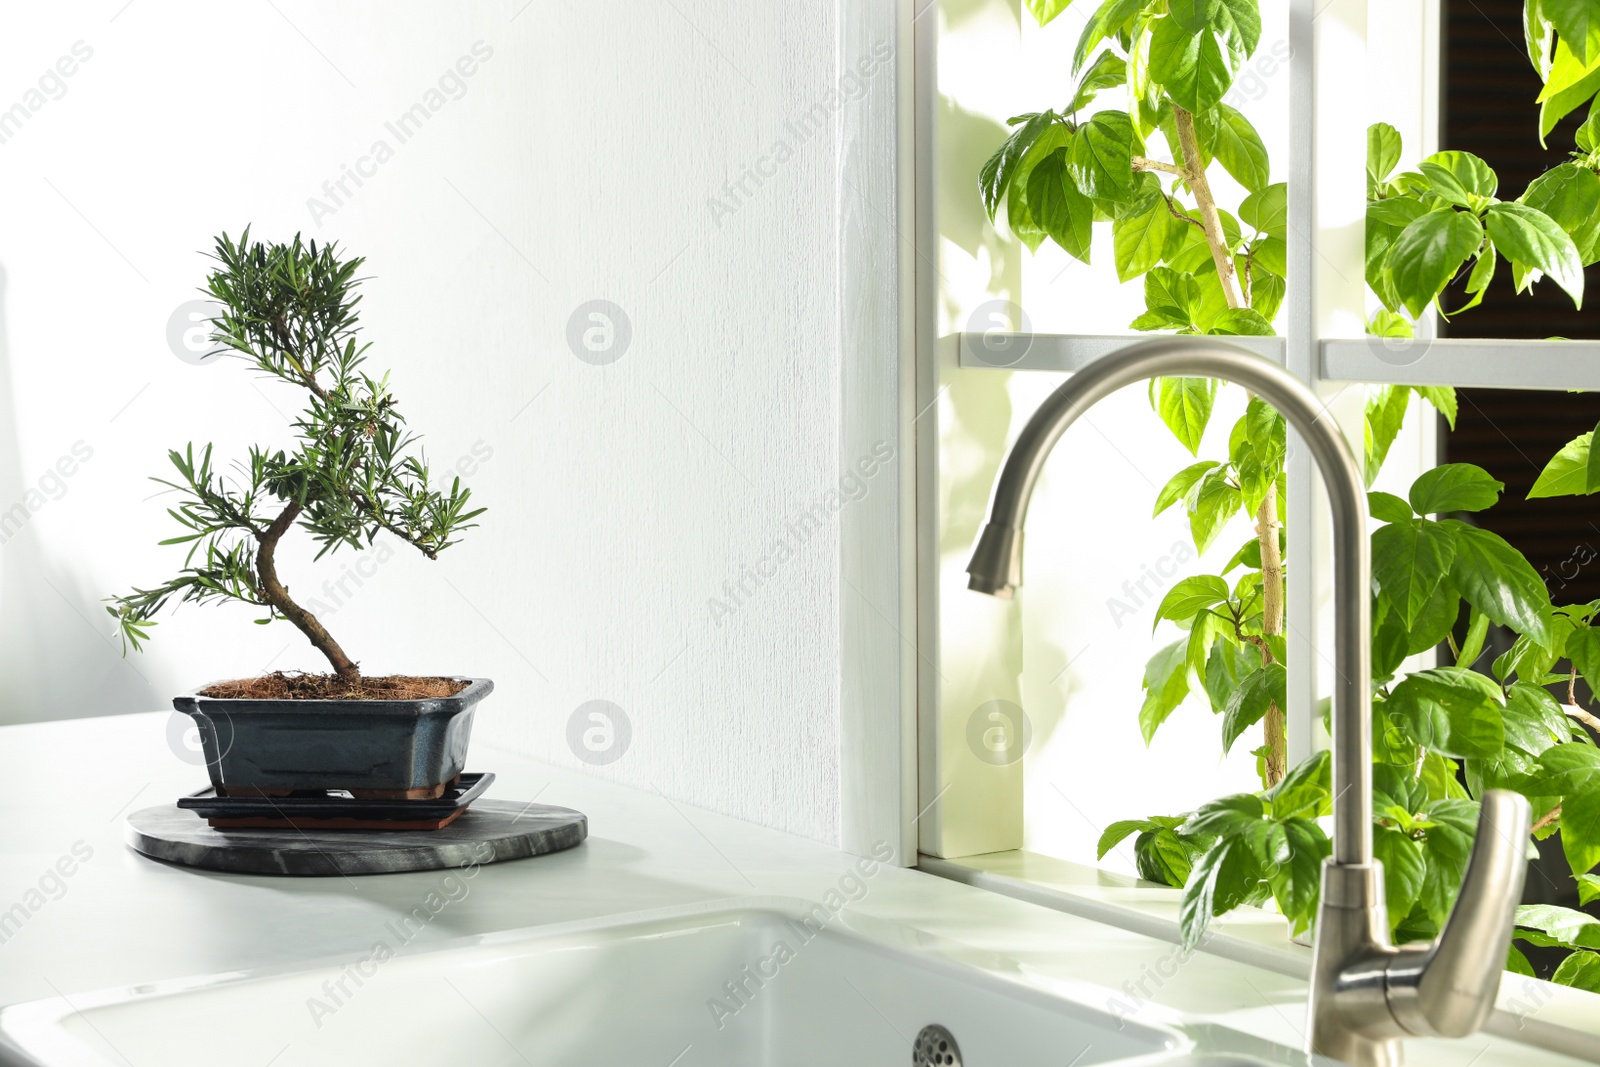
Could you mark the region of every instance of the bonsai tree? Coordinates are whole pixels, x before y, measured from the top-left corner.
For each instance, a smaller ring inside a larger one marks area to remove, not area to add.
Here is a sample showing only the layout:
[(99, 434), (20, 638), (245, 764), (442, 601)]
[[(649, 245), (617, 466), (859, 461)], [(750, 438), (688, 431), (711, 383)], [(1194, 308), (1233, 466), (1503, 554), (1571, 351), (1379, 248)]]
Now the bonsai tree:
[(367, 548), (384, 531), (435, 560), (485, 509), (469, 510), (470, 492), (454, 478), (447, 493), (431, 488), (429, 470), (389, 390), (388, 377), (374, 378), (363, 369), (369, 344), (358, 342), (359, 271), (365, 259), (345, 256), (335, 243), (305, 245), (298, 234), (287, 244), (251, 243), (248, 227), (236, 243), (225, 233), (217, 239), (213, 258), (218, 262), (202, 290), (221, 306), (211, 338), (257, 370), (305, 392), (305, 408), (293, 424), (296, 442), (292, 451), (254, 446), (231, 478), (214, 469), (211, 445), (169, 451), (177, 479), (152, 479), (182, 495), (169, 513), (185, 531), (160, 543), (190, 546), (182, 568), (166, 582), (111, 599), (107, 609), (117, 621), (125, 648), (141, 649), (157, 614), (170, 602), (238, 601), (267, 610), (259, 624), (287, 618), (327, 660), (338, 683), (348, 689), (360, 681), (359, 667), (316, 616), (294, 600), (277, 572), (277, 552), (286, 534), (298, 526), (315, 540), (318, 559), (341, 548)]
[[(1402, 498), (1371, 493), (1373, 580), (1376, 850), (1387, 871), (1388, 910), (1397, 941), (1431, 938), (1455, 904), (1485, 788), (1512, 788), (1532, 799), (1539, 839), (1559, 832), (1583, 903), (1600, 897), (1600, 755), (1583, 726), (1597, 723), (1570, 695), (1573, 672), (1600, 678), (1600, 605), (1557, 607), (1527, 559), (1494, 533), (1447, 516), (1491, 507), (1504, 486), (1476, 466), (1452, 464), (1424, 473)], [(979, 191), (987, 211), (1033, 251), (1047, 239), (1088, 264), (1094, 226), (1109, 223), (1118, 280), (1143, 279), (1145, 307), (1130, 329), (1210, 335), (1269, 334), (1286, 292), (1287, 186), (1272, 182), (1269, 155), (1250, 121), (1225, 98), (1261, 38), (1258, 0), (1099, 0), (1078, 38), (1064, 107), (1014, 117), (1013, 132), (979, 171)], [(1253, 519), (1254, 533), (1217, 573), (1186, 577), (1171, 589), (1155, 613), (1187, 632), (1149, 659), (1139, 720), (1146, 743), (1192, 694), (1220, 719), (1223, 751), (1259, 728), (1253, 749), (1262, 789), (1213, 801), (1193, 812), (1117, 822), (1100, 839), (1101, 856), (1131, 835), (1141, 876), (1184, 889), (1180, 915), (1185, 941), (1196, 945), (1213, 915), (1271, 900), (1300, 932), (1316, 915), (1331, 799), (1327, 752), (1292, 767), (1287, 762), (1283, 612), (1289, 538), (1283, 527), (1285, 428), (1281, 416), (1252, 396), (1218, 459), (1198, 457), (1219, 387), (1205, 378), (1153, 382), (1151, 405), (1195, 459), (1158, 491), (1154, 512), (1183, 507), (1197, 552), (1208, 550), (1240, 512)], [(1374, 335), (1407, 336), (1457, 277), (1466, 277), (1466, 310), (1481, 301), (1498, 264), (1505, 260), (1520, 291), (1547, 277), (1581, 303), (1584, 265), (1600, 260), (1600, 104), (1578, 135), (1579, 152), (1506, 202), (1491, 167), (1468, 152), (1439, 152), (1397, 176), (1401, 136), (1383, 123), (1369, 130), (1366, 279), (1382, 308), (1368, 326)], [(1588, 36), (1577, 5), (1529, 0), (1529, 53), (1547, 84), (1540, 134), (1599, 89), (1600, 36)], [(1600, 991), (1600, 920), (1560, 907), (1524, 907), (1517, 916), (1524, 941), (1571, 948), (1553, 980)], [(1364, 448), (1367, 484), (1373, 483), (1416, 393), (1454, 424), (1454, 389), (1395, 386), (1369, 390)], [(1578, 492), (1600, 490), (1600, 465), (1590, 474), (1587, 435), (1567, 449), (1546, 478)], [(1248, 193), (1231, 212), (1217, 200), (1207, 176), (1217, 163)], [(1480, 663), (1491, 622), (1518, 634), (1515, 648), (1489, 665)], [(1446, 665), (1405, 673), (1402, 661), (1444, 645), (1450, 650)], [(1073, 0), (1027, 0), (1040, 25), (1055, 19)], [(1107, 89), (1123, 94), (1115, 108), (1089, 111)], [(1531, 974), (1530, 962), (1514, 948), (1507, 966)], [(1574, 666), (1560, 676), (1550, 672), (1564, 655)], [(1567, 682), (1565, 705), (1547, 687)]]

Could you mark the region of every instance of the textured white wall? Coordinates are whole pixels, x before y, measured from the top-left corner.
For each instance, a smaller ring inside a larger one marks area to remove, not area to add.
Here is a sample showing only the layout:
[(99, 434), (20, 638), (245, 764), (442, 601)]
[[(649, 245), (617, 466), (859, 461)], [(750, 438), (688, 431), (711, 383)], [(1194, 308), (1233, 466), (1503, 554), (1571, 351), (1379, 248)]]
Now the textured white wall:
[[(234, 363), (193, 367), (168, 348), (168, 319), (201, 281), (212, 234), (253, 223), (259, 237), (337, 239), (370, 258), (363, 316), (375, 366), (392, 368), (395, 391), (438, 468), (461, 461), (475, 495), (490, 509), (483, 526), (434, 564), (407, 550), (372, 556), (340, 593), (321, 584), (345, 576), (339, 556), (312, 567), (304, 536), (285, 543), (290, 589), (331, 609), (325, 621), (366, 670), (489, 675), (498, 689), (479, 717), (479, 737), (543, 759), (580, 766), (567, 741), (568, 717), (587, 700), (613, 701), (632, 725), (627, 753), (594, 772), (819, 839), (835, 840), (838, 820), (838, 402), (835, 13), (824, 0), (778, 5), (691, 0), (573, 3), (217, 3), (109, 0), (12, 8), (0, 26), (0, 106), (29, 110), (0, 148), (0, 508), (39, 505), (0, 549), (0, 722), (151, 710), (193, 684), (275, 668), (318, 668), (316, 653), (285, 623), (256, 628), (246, 608), (184, 609), (160, 624), (148, 654), (121, 659), (98, 599), (170, 573), (181, 550), (154, 545), (173, 530), (146, 476), (161, 473), (167, 447), (215, 439), (221, 456), (282, 439), (297, 397)], [(632, 323), (629, 346), (608, 366), (580, 361), (565, 340), (573, 310), (596, 298), (615, 302)], [(388, 126), (418, 102), (438, 108), (403, 144)], [(93, 54), (65, 78), (38, 80), (78, 43)], [(49, 472), (79, 441), (93, 456), (58, 478)], [(324, 188), (349, 168), (368, 175), (334, 199)], [(815, 534), (786, 535), (798, 514), (823, 513)], [(736, 610), (714, 619), (713, 596)]]

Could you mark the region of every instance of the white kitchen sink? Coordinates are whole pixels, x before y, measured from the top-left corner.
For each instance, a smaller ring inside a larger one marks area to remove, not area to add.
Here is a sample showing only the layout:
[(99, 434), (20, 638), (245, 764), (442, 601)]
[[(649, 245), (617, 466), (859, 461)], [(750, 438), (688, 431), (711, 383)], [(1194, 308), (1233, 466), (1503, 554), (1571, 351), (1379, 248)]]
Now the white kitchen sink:
[[(1047, 990), (1024, 982), (1015, 963), (894, 924), (833, 916), (807, 924), (803, 902), (760, 899), (494, 935), (389, 957), (384, 951), (286, 972), (223, 975), (17, 1005), (0, 1013), (0, 1063), (104, 1067), (296, 1067), (367, 1064), (640, 1067), (878, 1067), (911, 1062), (912, 1044), (923, 1026), (939, 1023), (953, 1034), (968, 1067), (1086, 1067), (1113, 1062), (1228, 1065), (1252, 1062), (1233, 1058), (1190, 1060), (1192, 1043), (1177, 1031), (1116, 1019), (1093, 990)], [(403, 943), (399, 927), (374, 932), (374, 945)]]

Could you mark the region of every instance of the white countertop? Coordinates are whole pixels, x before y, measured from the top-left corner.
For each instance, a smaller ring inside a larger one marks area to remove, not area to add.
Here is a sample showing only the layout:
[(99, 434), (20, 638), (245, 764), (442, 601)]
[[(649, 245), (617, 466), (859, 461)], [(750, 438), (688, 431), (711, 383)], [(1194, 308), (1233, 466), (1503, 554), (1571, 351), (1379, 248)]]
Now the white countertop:
[[(0, 929), (0, 1005), (192, 975), (281, 966), (311, 957), (360, 956), (387, 922), (410, 910), (437, 885), (441, 872), (322, 878), (243, 876), (188, 870), (151, 861), (123, 845), (124, 815), (202, 787), (205, 770), (176, 760), (165, 744), (166, 713), (0, 727), (0, 762), (7, 768), (8, 798), (0, 845), (0, 918), (20, 904), (27, 921)], [(817, 899), (845, 873), (853, 858), (831, 848), (478, 745), (472, 767), (496, 772), (491, 797), (573, 806), (589, 816), (589, 840), (567, 853), (483, 867), (468, 895), (444, 911), (405, 948), (410, 953), (465, 936), (726, 898), (771, 895)], [(1180, 963), (1173, 943), (911, 870), (884, 868), (854, 909), (1014, 958), (1039, 975), (1105, 986), (1107, 1002), (1170, 1021), (1176, 1012), (1298, 1048), (1304, 1023), (1306, 982), (1276, 970), (1204, 952)], [(1580, 1061), (1483, 1035), (1459, 1041), (1413, 1041), (1408, 1046), (1408, 1063), (1441, 1067), (1564, 1065)], [(1564, 1018), (1594, 1013), (1580, 994), (1565, 990), (1531, 1009)]]

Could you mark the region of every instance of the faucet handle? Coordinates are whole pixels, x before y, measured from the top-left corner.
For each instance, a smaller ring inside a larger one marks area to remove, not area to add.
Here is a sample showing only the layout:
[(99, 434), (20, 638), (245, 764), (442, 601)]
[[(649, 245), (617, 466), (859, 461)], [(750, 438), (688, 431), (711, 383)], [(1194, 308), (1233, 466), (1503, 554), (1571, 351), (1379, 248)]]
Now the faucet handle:
[(1489, 790), (1482, 799), (1476, 837), (1457, 902), (1438, 939), (1424, 950), (1402, 949), (1389, 961), (1386, 992), (1395, 1020), (1409, 1032), (1426, 1036), (1461, 1037), (1480, 1031), (1493, 1010), (1526, 874), (1531, 812), (1527, 798), (1506, 790)]

